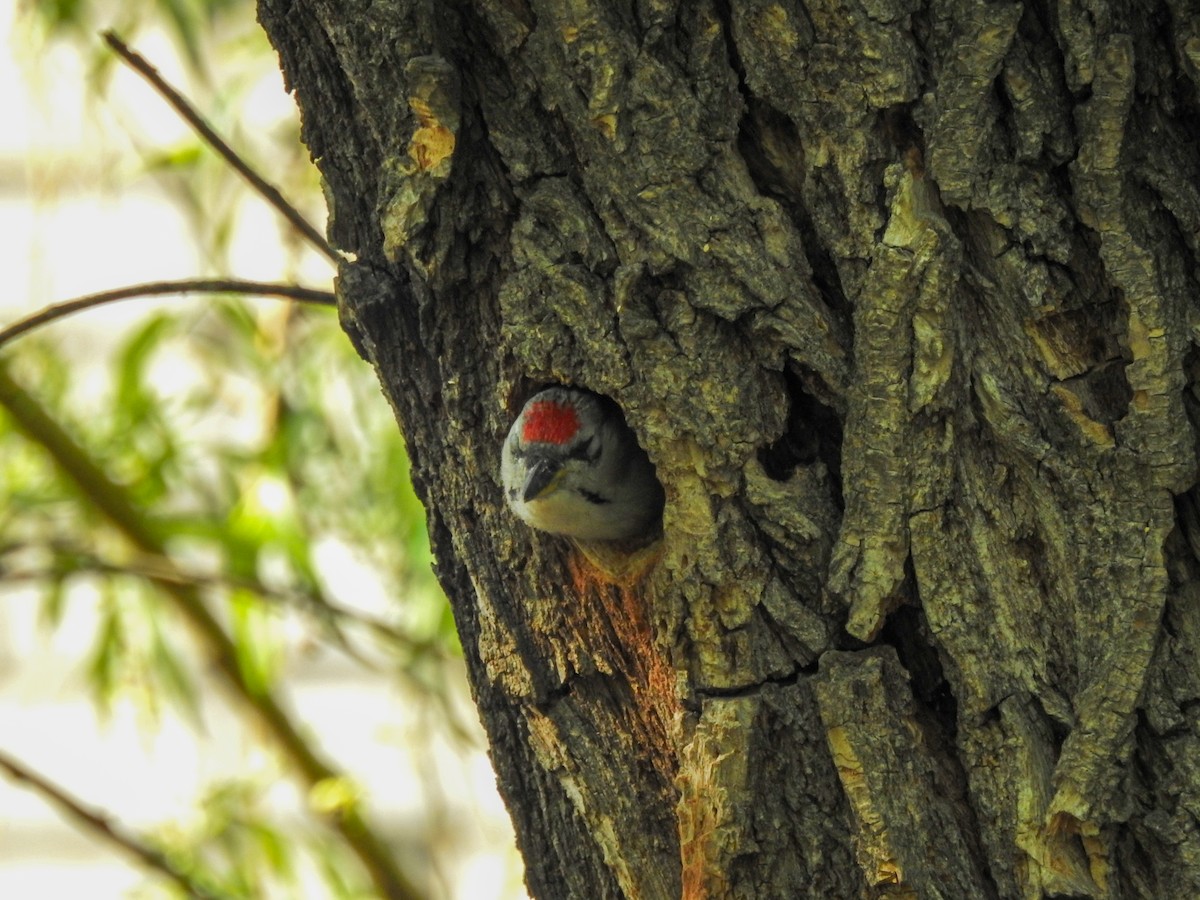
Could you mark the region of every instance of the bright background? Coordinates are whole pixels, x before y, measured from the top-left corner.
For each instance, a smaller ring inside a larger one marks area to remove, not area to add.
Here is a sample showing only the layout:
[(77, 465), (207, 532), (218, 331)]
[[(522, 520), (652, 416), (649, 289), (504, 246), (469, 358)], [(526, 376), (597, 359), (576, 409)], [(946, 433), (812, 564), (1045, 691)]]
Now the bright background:
[[(276, 301), (198, 298), (132, 300), (80, 314), (0, 349), (0, 357), (110, 471), (142, 490), (150, 513), (176, 516), (197, 537), (172, 544), (172, 557), (219, 583), (232, 568), (268, 586), (269, 599), (218, 585), (211, 597), (322, 751), (354, 779), (372, 820), (394, 843), (399, 861), (433, 898), (523, 898), (522, 871), (467, 688), (446, 605), (431, 577), (423, 521), (408, 484), (402, 446), (370, 369), (353, 355), (330, 310), (304, 310)], [(313, 221), (322, 215), (317, 179), (297, 141), (296, 112), (248, 2), (162, 4), (193, 12), (193, 21), (156, 23), (157, 4), (44, 4), (0, 11), (0, 220), (0, 327), (55, 301), (142, 281), (218, 275), (330, 287), (329, 263), (306, 247), (206, 149), (140, 78), (113, 62), (93, 27), (113, 24)], [(129, 565), (128, 549), (64, 487), (38, 448), (6, 426), (0, 409), (0, 748), (137, 836), (199, 853), (217, 871), (246, 870), (256, 897), (360, 896), (353, 867), (308, 814), (309, 797), (295, 787), (269, 745), (224, 701), (185, 632)], [(97, 837), (73, 828), (38, 795), (0, 776), (0, 898), (175, 896)], [(306, 610), (314, 598), (339, 605), (358, 657), (344, 653)], [(326, 865), (350, 872), (348, 888), (320, 875)]]

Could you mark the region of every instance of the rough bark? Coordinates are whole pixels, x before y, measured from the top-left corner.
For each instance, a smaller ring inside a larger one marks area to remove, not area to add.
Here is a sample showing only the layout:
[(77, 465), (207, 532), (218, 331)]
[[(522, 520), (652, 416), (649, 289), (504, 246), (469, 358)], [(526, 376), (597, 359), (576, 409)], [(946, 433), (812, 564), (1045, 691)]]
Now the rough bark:
[[(345, 327), (377, 370), (405, 435), (498, 774), (536, 897), (1200, 897), (1200, 618), (1194, 385), (1200, 184), (1200, 19), (1188, 3), (986, 3), (981, 0), (694, 0), (259, 1), (260, 13), (303, 111), (305, 138), (327, 181), (333, 242), (353, 256), (338, 276)], [(663, 538), (646, 573), (613, 580), (560, 540), (532, 533), (504, 510), (497, 478), (501, 439), (525, 396), (544, 383), (579, 383), (619, 401), (668, 490)]]

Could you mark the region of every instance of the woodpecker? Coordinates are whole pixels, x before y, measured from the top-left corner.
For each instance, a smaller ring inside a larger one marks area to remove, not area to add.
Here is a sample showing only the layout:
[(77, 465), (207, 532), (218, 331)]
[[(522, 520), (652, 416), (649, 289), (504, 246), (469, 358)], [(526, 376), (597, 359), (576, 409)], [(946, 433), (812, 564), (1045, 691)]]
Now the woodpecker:
[(537, 529), (586, 541), (628, 541), (648, 535), (659, 523), (664, 503), (664, 492), (651, 463), (615, 402), (588, 390), (553, 386), (529, 398), (510, 430), (503, 447), (501, 473), (506, 499), (516, 515)]

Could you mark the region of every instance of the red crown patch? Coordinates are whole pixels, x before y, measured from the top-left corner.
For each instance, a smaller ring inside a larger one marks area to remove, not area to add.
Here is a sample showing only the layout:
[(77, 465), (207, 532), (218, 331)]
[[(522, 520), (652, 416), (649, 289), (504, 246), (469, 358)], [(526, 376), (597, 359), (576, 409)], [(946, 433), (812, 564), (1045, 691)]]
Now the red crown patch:
[(522, 435), (523, 440), (527, 443), (540, 442), (561, 445), (572, 439), (578, 431), (580, 423), (576, 410), (570, 405), (544, 400), (532, 403), (526, 412)]

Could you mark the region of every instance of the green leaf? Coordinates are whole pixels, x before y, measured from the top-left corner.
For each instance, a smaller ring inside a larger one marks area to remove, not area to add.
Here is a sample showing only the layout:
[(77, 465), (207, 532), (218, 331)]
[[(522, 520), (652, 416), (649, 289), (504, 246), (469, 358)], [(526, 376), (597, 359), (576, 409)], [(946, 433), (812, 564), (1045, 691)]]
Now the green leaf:
[(66, 605), (67, 593), (65, 588), (66, 572), (49, 580), (42, 595), (38, 613), (39, 624), (44, 628), (49, 629), (56, 628), (61, 623)]
[(171, 147), (156, 150), (143, 156), (143, 166), (148, 173), (178, 173), (193, 169), (205, 159), (208, 152), (202, 144), (195, 140), (188, 140)]
[(80, 30), (86, 25), (85, 10), (88, 4), (83, 0), (26, 0), (18, 6), (21, 11), (35, 14), (51, 34), (56, 34), (67, 30), (76, 31)]
[(201, 36), (199, 32), (199, 22), (191, 3), (180, 0), (159, 0), (161, 10), (172, 25), (187, 60), (195, 71), (202, 73), (207, 72), (206, 61), (201, 49)]
[(132, 412), (140, 414), (129, 418), (136, 420), (152, 400), (145, 388), (146, 370), (153, 355), (178, 328), (178, 317), (167, 313), (158, 313), (150, 316), (123, 344), (116, 359), (116, 386), (114, 398), (119, 409), (127, 415)]
[(231, 591), (228, 603), (231, 615), (232, 632), (235, 644), (239, 669), (251, 690), (257, 693), (264, 693), (273, 685), (281, 660), (277, 637), (273, 630), (274, 617), (251, 592), (239, 589)]
[[(109, 594), (109, 601), (106, 605), (104, 616), (89, 658), (86, 670), (88, 682), (96, 701), (102, 710), (107, 710), (116, 694), (120, 681), (119, 673), (121, 661), (126, 650), (126, 637), (120, 615)], [(108, 588), (104, 588), (105, 593), (109, 593)]]
[(275, 829), (261, 822), (246, 822), (246, 827), (252, 837), (258, 852), (265, 861), (270, 870), (278, 874), (287, 876), (293, 873), (293, 856), (290, 842)]
[(177, 708), (181, 710), (192, 724), (199, 726), (201, 722), (201, 710), (197, 688), (186, 667), (181, 663), (179, 652), (171, 647), (161, 629), (156, 622), (151, 637), (149, 662), (157, 683), (167, 698), (175, 702)]

